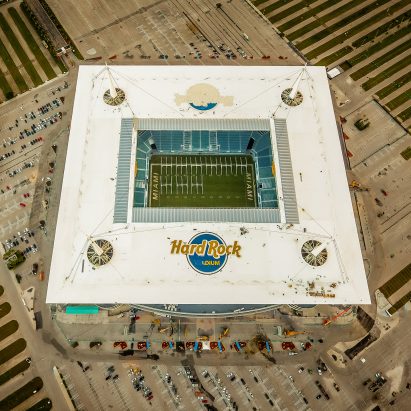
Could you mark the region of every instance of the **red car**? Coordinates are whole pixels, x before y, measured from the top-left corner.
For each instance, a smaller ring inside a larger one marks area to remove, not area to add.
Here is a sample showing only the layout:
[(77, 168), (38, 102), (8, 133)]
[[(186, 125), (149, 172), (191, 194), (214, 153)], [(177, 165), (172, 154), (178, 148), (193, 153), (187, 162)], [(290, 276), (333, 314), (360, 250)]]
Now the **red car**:
[(114, 342), (113, 347), (115, 348), (119, 346), (123, 351), (126, 347), (127, 349), (127, 343), (123, 341), (116, 341), (118, 342)]
[(282, 345), (282, 349), (285, 350), (289, 350), (291, 351), (295, 349), (295, 346), (293, 342), (283, 342)]
[(22, 197), (26, 198), (30, 197), (30, 193), (26, 193), (22, 195), (24, 196)]
[(23, 203), (18, 204), (22, 207), (26, 207), (26, 205), (27, 204)]

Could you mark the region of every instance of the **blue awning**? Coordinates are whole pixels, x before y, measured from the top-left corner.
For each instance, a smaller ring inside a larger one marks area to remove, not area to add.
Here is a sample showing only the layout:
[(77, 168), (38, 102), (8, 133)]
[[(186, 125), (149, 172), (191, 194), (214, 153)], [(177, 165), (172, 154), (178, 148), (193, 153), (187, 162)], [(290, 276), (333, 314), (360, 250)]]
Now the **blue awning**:
[(66, 307), (66, 311), (65, 312), (66, 314), (83, 315), (93, 315), (98, 314), (99, 310), (98, 306), (90, 305), (84, 305), (70, 306), (70, 305)]

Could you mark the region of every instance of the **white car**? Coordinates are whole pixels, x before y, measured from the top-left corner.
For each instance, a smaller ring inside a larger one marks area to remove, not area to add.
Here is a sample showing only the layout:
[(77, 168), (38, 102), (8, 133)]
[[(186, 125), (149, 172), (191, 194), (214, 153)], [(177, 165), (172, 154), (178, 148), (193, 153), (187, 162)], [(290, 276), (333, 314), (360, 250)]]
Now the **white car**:
[(288, 355), (290, 356), (297, 355), (298, 355), (298, 353), (293, 351), (290, 351)]

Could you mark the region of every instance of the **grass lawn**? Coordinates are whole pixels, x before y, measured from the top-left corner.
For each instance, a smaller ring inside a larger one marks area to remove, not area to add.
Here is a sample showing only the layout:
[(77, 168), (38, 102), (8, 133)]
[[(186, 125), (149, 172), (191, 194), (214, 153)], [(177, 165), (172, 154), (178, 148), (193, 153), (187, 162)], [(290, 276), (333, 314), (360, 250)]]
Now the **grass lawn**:
[(350, 74), (350, 77), (354, 80), (358, 80), (373, 71), (377, 68), (393, 59), (397, 56), (409, 50), (411, 46), (411, 39), (407, 41), (390, 50), (389, 51), (358, 70)]
[(346, 70), (367, 59), (372, 55), (380, 51), (391, 44), (410, 33), (411, 33), (411, 24), (397, 31), (393, 34), (386, 37), (382, 40), (374, 44), (370, 47), (364, 51), (355, 55), (349, 59), (345, 62), (340, 65), (345, 70)]
[(24, 360), (19, 363), (2, 374), (0, 376), (0, 386), (4, 384), (8, 381), (26, 370), (30, 367), (30, 363), (29, 363), (25, 360)]
[(374, 39), (375, 37), (380, 36), (385, 32), (399, 24), (407, 20), (410, 20), (411, 16), (411, 10), (401, 14), (397, 17), (383, 24), (382, 25), (356, 40), (352, 44), (353, 47), (358, 48)]
[[(322, 16), (317, 16), (314, 21), (310, 22), (306, 24), (302, 27), (291, 33), (286, 37), (292, 41), (301, 37), (305, 34), (336, 18), (341, 14), (351, 10), (354, 7), (362, 4), (364, 2), (361, 0), (351, 0), (351, 1), (334, 10), (329, 13)], [(322, 10), (327, 8), (336, 3), (331, 1), (331, 5), (326, 2), (321, 5), (316, 7), (319, 14)], [(317, 13), (313, 13), (307, 12), (307, 18), (317, 14)], [(351, 18), (349, 15), (346, 19)]]
[(411, 264), (409, 264), (379, 288), (380, 292), (387, 298), (393, 294), (403, 286), (409, 281), (411, 280)]
[(273, 11), (285, 5), (289, 4), (289, 0), (279, 0), (269, 5), (261, 10), (262, 13), (264, 14), (268, 14)]
[[(301, 1), (290, 7), (278, 13), (277, 13), (269, 18), (270, 22), (273, 23), (280, 20), (285, 18), (290, 15), (300, 10), (317, 1), (319, 0), (304, 0), (306, 1)], [(268, 6), (265, 10), (270, 8), (270, 6)], [(268, 12), (264, 11), (265, 14), (270, 12)]]
[(190, 155), (157, 155), (152, 157), (150, 164), (149, 207), (202, 207), (207, 208), (230, 207), (257, 207), (254, 163), (251, 156), (234, 156), (230, 155), (224, 156)]
[[(328, 0), (319, 5), (311, 8), (307, 11), (288, 21), (278, 27), (278, 31), (284, 32), (295, 27), (298, 24), (304, 21), (306, 21), (311, 17), (315, 16), (319, 13), (325, 10), (329, 7), (336, 4), (338, 2), (334, 0)], [(270, 20), (271, 22), (271, 17)]]
[(49, 80), (55, 78), (56, 74), (48, 61), (42, 52), (36, 41), (29, 30), (21, 17), (18, 12), (15, 8), (12, 7), (7, 10), (18, 28), (22, 36), (26, 42), (28, 46), (39, 63), (43, 70)]
[(0, 305), (0, 319), (6, 315), (10, 312), (11, 308), (10, 304), (7, 302), (6, 302)]
[(408, 120), (411, 116), (411, 106), (409, 107), (397, 115), (403, 120), (404, 121)]
[(18, 322), (15, 320), (13, 320), (0, 327), (0, 341), (1, 341), (11, 335), (16, 332), (19, 327)]
[[(20, 8), (22, 12), (26, 17), (33, 29), (34, 29), (41, 39), (45, 40), (49, 46), (49, 50), (52, 46), (50, 41), (45, 34), (43, 29), (39, 27), (40, 25), (35, 16), (30, 12), (26, 2), (20, 3)], [(62, 73), (67, 73), (68, 69), (59, 57), (56, 56), (56, 54), (50, 51), (52, 57), (60, 69)]]
[(393, 305), (388, 311), (391, 315), (395, 313), (396, 311), (402, 307), (408, 302), (411, 300), (411, 291), (410, 291)]
[(267, 0), (254, 0), (252, 1), (253, 3), (256, 7), (262, 4), (263, 3), (269, 1)]
[(382, 99), (384, 98), (399, 88), (408, 83), (411, 81), (411, 73), (410, 71), (393, 82), (377, 92), (376, 93), (378, 97)]
[[(363, 16), (359, 14), (354, 16), (349, 16), (330, 26), (326, 29), (301, 42), (296, 46), (301, 50), (328, 36), (332, 36), (332, 39), (323, 44), (306, 54), (307, 59), (313, 59), (331, 48), (343, 43), (349, 38), (359, 33), (371, 25), (374, 24), (387, 16), (387, 13), (390, 14), (403, 7), (407, 4), (409, 0), (401, 0), (400, 2), (377, 14), (364, 21), (341, 34), (336, 36), (334, 32), (345, 27), (353, 20), (355, 20)], [(372, 10), (365, 8), (357, 12), (367, 13)]]
[(406, 149), (400, 153), (402, 157), (406, 160), (407, 160), (411, 159), (411, 147), (407, 147), (407, 149)]
[(315, 65), (320, 66), (327, 66), (332, 63), (338, 60), (345, 55), (351, 52), (354, 49), (350, 46), (347, 46), (327, 56), (315, 63)]
[(23, 65), (25, 70), (28, 74), (33, 82), (35, 86), (40, 86), (43, 82), (23, 48), (20, 44), (17, 38), (13, 32), (10, 26), (4, 17), (2, 13), (0, 13), (0, 26), (13, 48), (17, 56)]
[[(0, 365), (4, 364), (4, 363), (12, 358), (21, 352), (25, 349), (27, 344), (25, 340), (22, 338), (20, 338), (9, 345), (2, 350), (0, 352)], [(0, 409), (1, 411), (1, 406)]]
[[(343, 33), (337, 36), (318, 47), (306, 54), (306, 57), (309, 59), (315, 58), (329, 49), (336, 46), (338, 44), (345, 42), (349, 38), (362, 31), (368, 27), (384, 18), (389, 12), (389, 14), (393, 13), (408, 3), (409, 0), (401, 0), (400, 2), (377, 14), (373, 16)], [(345, 23), (342, 27), (340, 23), (345, 20), (344, 19), (325, 30), (333, 29), (337, 30), (345, 26), (350, 21), (345, 21)], [(332, 34), (332, 31), (328, 34)]]
[(10, 73), (16, 83), (18, 88), (19, 88), (20, 92), (24, 92), (28, 90), (28, 86), (19, 71), (17, 67), (6, 48), (5, 47), (2, 41), (0, 39), (0, 56)]
[(387, 79), (404, 68), (410, 65), (410, 57), (406, 55), (403, 59), (392, 65), (367, 81), (360, 86), (366, 91), (376, 86), (383, 81)]
[(0, 410), (10, 410), (16, 407), (24, 401), (29, 398), (33, 395), (33, 391), (39, 391), (43, 386), (43, 382), (40, 377), (36, 377), (30, 381), (26, 384), (5, 398), (0, 402)]
[(48, 398), (44, 398), (35, 404), (31, 407), (26, 410), (27, 411), (48, 411), (52, 409), (52, 401)]
[(411, 101), (411, 88), (410, 88), (387, 103), (386, 106), (391, 110), (393, 110), (399, 107), (403, 104)]

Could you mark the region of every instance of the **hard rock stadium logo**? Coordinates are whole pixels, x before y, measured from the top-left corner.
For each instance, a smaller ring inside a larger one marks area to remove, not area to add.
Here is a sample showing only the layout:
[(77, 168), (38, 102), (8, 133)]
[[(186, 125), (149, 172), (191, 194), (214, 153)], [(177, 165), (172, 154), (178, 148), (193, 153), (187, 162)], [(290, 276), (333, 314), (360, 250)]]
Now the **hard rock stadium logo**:
[(199, 233), (190, 239), (188, 243), (181, 240), (173, 240), (171, 243), (171, 254), (181, 254), (186, 255), (188, 262), (193, 269), (202, 274), (210, 275), (219, 271), (224, 267), (228, 260), (228, 256), (232, 255), (240, 258), (241, 247), (236, 240), (232, 245), (227, 245), (221, 237), (213, 233)]

